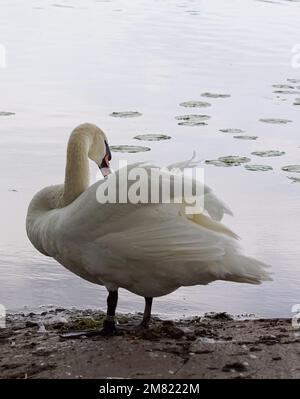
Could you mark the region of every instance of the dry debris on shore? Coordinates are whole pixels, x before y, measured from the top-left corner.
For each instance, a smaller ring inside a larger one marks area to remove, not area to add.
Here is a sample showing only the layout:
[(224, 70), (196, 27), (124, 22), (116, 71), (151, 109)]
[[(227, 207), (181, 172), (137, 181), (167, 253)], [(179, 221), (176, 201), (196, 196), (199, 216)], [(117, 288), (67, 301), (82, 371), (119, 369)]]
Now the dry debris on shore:
[[(64, 340), (59, 335), (64, 332), (81, 329), (101, 328), (104, 312), (92, 310), (76, 310), (54, 309), (40, 314), (9, 314), (7, 320), (7, 328), (0, 330), (0, 378), (159, 378), (300, 378), (300, 335), (293, 328), (290, 319), (234, 319), (226, 313), (207, 314), (202, 317), (197, 317), (176, 321), (165, 321), (155, 318), (148, 331), (141, 333), (128, 332), (111, 338), (99, 337)], [(140, 321), (141, 315), (118, 315), (119, 323), (125, 325), (135, 325)]]

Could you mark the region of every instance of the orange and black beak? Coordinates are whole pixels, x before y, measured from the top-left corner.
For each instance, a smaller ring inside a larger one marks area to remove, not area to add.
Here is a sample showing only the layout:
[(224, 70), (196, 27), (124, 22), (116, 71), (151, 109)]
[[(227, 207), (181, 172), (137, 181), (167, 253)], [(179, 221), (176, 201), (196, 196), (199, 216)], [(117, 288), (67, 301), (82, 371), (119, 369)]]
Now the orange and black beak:
[(104, 177), (108, 176), (111, 172), (110, 167), (110, 162), (111, 158), (112, 158), (110, 149), (108, 144), (105, 140), (106, 152), (106, 153), (104, 157), (101, 162), (101, 164), (99, 167)]

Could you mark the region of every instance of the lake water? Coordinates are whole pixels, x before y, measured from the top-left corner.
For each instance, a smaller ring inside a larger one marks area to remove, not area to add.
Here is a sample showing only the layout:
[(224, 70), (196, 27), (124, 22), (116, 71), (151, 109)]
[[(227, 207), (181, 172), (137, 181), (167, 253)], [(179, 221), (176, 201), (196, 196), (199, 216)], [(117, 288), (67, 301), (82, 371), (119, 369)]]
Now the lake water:
[[(190, 158), (194, 149), (198, 158), (205, 160), (231, 155), (251, 157), (251, 163), (273, 166), (271, 171), (250, 171), (241, 166), (227, 168), (204, 164), (206, 182), (233, 210), (235, 217), (226, 217), (225, 222), (241, 236), (245, 251), (272, 265), (274, 281), (257, 286), (218, 282), (205, 287), (188, 287), (154, 301), (154, 313), (172, 317), (214, 311), (227, 311), (233, 313), (252, 313), (265, 316), (290, 316), (292, 304), (300, 303), (300, 225), (300, 184), (291, 182), (286, 176), (298, 176), (281, 170), (284, 165), (300, 164), (299, 105), (293, 105), (300, 85), (286, 79), (300, 79), (300, 69), (292, 64), (292, 48), (300, 42), (300, 3), (296, 1), (220, 0), (131, 0), (41, 1), (1, 0), (0, 43), (6, 50), (6, 67), (0, 67), (0, 111), (16, 113), (10, 116), (0, 115), (0, 206), (1, 214), (0, 237), (0, 302), (10, 309), (33, 308), (43, 305), (87, 307), (105, 307), (106, 290), (77, 278), (54, 261), (39, 254), (28, 242), (25, 231), (25, 217), (28, 204), (34, 193), (45, 186), (63, 182), (66, 144), (70, 132), (78, 124), (85, 121), (96, 123), (106, 131), (111, 145), (144, 145), (152, 147), (150, 152), (135, 154), (114, 154), (112, 167), (125, 156), (128, 161), (153, 160), (163, 165)], [(143, 299), (122, 290), (118, 311), (142, 311)], [(179, 126), (175, 116), (192, 113), (210, 115), (207, 126)], [(171, 136), (171, 140), (156, 142), (136, 141), (134, 135), (159, 132)], [(242, 134), (258, 136), (257, 140), (244, 140), (233, 138), (235, 134), (218, 131), (229, 128), (245, 130)], [(112, 118), (108, 114), (119, 111), (138, 111), (143, 115), (136, 118)], [(184, 108), (178, 104), (190, 100), (211, 102), (208, 108)], [(263, 150), (285, 151), (284, 156), (261, 158), (250, 153)], [(275, 93), (274, 85), (291, 85), (293, 94)], [(278, 118), (292, 120), (286, 124), (262, 123), (261, 118)], [(204, 92), (230, 94), (229, 98), (209, 98), (200, 96)], [(91, 171), (94, 180), (97, 170), (93, 165)]]

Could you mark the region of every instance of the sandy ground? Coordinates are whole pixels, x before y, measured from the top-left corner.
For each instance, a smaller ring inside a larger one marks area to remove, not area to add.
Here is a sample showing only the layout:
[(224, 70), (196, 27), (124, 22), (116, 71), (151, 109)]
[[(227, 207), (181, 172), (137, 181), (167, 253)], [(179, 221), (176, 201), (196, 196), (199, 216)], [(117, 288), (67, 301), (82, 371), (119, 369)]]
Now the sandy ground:
[[(101, 327), (104, 313), (91, 310), (74, 310), (56, 309), (40, 314), (22, 314), (8, 315), (6, 328), (0, 330), (0, 378), (125, 378), (264, 378), (300, 378), (300, 335), (292, 328), (291, 319), (256, 319), (240, 320), (223, 313), (207, 315), (186, 320), (164, 321), (154, 318), (150, 328), (146, 333), (127, 332), (122, 335), (109, 338), (99, 336), (91, 338), (82, 337), (77, 339), (65, 340), (60, 337), (61, 333), (81, 329)], [(141, 315), (118, 315), (119, 323), (123, 325), (138, 324)]]

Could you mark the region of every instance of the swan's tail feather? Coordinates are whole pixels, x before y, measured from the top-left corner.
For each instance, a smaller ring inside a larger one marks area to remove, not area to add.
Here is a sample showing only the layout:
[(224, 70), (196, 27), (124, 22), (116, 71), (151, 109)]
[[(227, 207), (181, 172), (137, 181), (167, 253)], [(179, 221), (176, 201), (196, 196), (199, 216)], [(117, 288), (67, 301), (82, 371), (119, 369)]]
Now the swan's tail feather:
[(266, 271), (267, 265), (253, 258), (248, 257), (238, 253), (236, 250), (231, 250), (225, 254), (223, 258), (218, 261), (210, 262), (195, 262), (185, 263), (185, 273), (180, 275), (180, 282), (182, 286), (199, 285), (205, 285), (211, 283), (212, 281), (219, 280), (234, 282), (238, 283), (259, 284), (265, 281), (272, 281), (271, 275)]
[(260, 261), (253, 258), (238, 254), (228, 254), (224, 260), (224, 265), (227, 271), (226, 275), (221, 280), (243, 283), (254, 284), (259, 284), (264, 281), (272, 281), (271, 275), (266, 270), (269, 266)]

